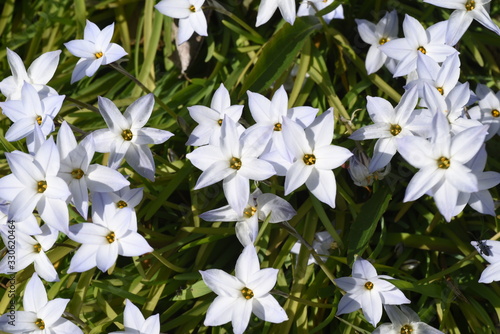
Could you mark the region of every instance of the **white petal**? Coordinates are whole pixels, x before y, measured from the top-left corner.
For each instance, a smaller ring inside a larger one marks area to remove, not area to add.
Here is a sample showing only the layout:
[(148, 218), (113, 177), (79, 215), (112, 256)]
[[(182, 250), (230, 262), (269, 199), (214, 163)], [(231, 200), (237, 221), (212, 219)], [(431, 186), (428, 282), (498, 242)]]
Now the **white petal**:
[(28, 75), (33, 83), (40, 84), (47, 84), (49, 80), (53, 77), (59, 62), (59, 58), (61, 51), (57, 50), (58, 51), (47, 52), (43, 54), (33, 61), (28, 70)]
[(255, 274), (260, 271), (260, 265), (255, 247), (252, 245), (247, 245), (243, 250), (236, 263), (235, 270), (235, 276), (245, 284), (251, 282)]
[(248, 202), (250, 190), (249, 184), (249, 180), (242, 176), (237, 173), (232, 173), (225, 178), (223, 182), (223, 188), (224, 194), (230, 206), (237, 212), (242, 212), (246, 206)]
[(313, 195), (317, 198), (322, 202), (328, 204), (330, 207), (335, 208), (336, 188), (336, 184), (335, 177), (332, 170), (321, 170), (314, 167), (310, 175), (306, 181), (306, 185)]
[(118, 256), (118, 244), (116, 241), (107, 245), (102, 245), (98, 246), (96, 257), (96, 266), (103, 272), (107, 271), (116, 261)]
[(219, 296), (237, 298), (242, 296), (241, 291), (245, 286), (239, 279), (234, 276), (230, 275), (223, 271), (218, 269), (211, 269), (204, 271), (200, 271), (203, 280), (208, 287)]
[(265, 321), (275, 323), (280, 323), (289, 319), (285, 311), (279, 304), (274, 297), (269, 294), (259, 298), (254, 298), (252, 301), (253, 305), (253, 312), (256, 316)]
[(45, 291), (45, 287), (36, 273), (34, 273), (26, 286), (23, 299), (23, 304), (25, 311), (35, 312), (36, 314), (40, 310), (46, 305), (48, 300), (47, 295)]
[(286, 174), (285, 185), (285, 195), (287, 195), (299, 187), (304, 184), (311, 174), (314, 167), (308, 166), (302, 161), (299, 160), (294, 163), (288, 170)]

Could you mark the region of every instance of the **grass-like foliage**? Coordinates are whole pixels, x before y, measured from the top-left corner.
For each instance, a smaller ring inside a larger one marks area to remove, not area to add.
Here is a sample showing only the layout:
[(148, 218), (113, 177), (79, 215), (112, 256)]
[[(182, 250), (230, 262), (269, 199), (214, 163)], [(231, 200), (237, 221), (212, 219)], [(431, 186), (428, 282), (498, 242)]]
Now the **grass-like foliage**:
[[(193, 190), (201, 173), (185, 156), (196, 148), (184, 145), (197, 123), (190, 117), (187, 107), (198, 105), (210, 106), (213, 95), (222, 83), (228, 89), (232, 104), (245, 105), (241, 122), (246, 128), (254, 123), (250, 114), (247, 91), (258, 93), (270, 99), (283, 84), (289, 95), (288, 108), (311, 105), (322, 113), (333, 106), (335, 123), (333, 144), (372, 156), (375, 140), (355, 141), (348, 138), (356, 129), (373, 123), (367, 111), (367, 96), (382, 97), (396, 106), (404, 92), (405, 78), (396, 78), (385, 68), (369, 76), (364, 66), (369, 46), (360, 39), (354, 18), (378, 22), (388, 10), (396, 10), (401, 24), (405, 14), (415, 17), (426, 27), (448, 18), (452, 11), (413, 0), (366, 1), (342, 0), (345, 18), (327, 23), (320, 16), (298, 17), (293, 26), (285, 22), (278, 12), (265, 24), (255, 28), (259, 0), (232, 0), (206, 1), (203, 9), (208, 21), (208, 37), (195, 35), (186, 43), (176, 46), (176, 20), (163, 15), (154, 8), (155, 0), (4, 0), (0, 6), (0, 80), (11, 75), (6, 48), (16, 51), (27, 66), (43, 52), (62, 50), (59, 65), (49, 85), (67, 98), (55, 120), (54, 138), (63, 121), (69, 122), (78, 140), (106, 125), (98, 109), (98, 96), (108, 98), (122, 111), (140, 97), (152, 92), (156, 98), (153, 113), (146, 126), (169, 131), (175, 135), (163, 144), (151, 146), (156, 166), (154, 183), (140, 175), (125, 162), (118, 169), (131, 182), (131, 188), (144, 187), (144, 198), (136, 208), (139, 232), (155, 251), (138, 257), (122, 257), (105, 273), (96, 268), (80, 273), (67, 273), (72, 258), (80, 244), (61, 235), (47, 255), (59, 274), (59, 282), (44, 282), (49, 299), (66, 298), (70, 301), (63, 316), (91, 334), (124, 330), (124, 307), (126, 298), (139, 307), (144, 317), (159, 313), (162, 333), (232, 333), (231, 323), (216, 327), (203, 326), (206, 313), (215, 296), (202, 280), (199, 270), (220, 269), (234, 274), (235, 264), (243, 249), (235, 234), (235, 222), (205, 221), (198, 215), (227, 204), (221, 182), (198, 190)], [(446, 333), (497, 333), (500, 327), (500, 286), (495, 282), (487, 284), (477, 282), (487, 263), (471, 245), (471, 241), (500, 238), (499, 216), (481, 215), (468, 206), (448, 223), (440, 213), (432, 197), (425, 195), (415, 201), (403, 202), (407, 186), (417, 170), (396, 153), (387, 176), (366, 187), (355, 186), (348, 172), (348, 162), (334, 170), (337, 187), (335, 209), (319, 201), (304, 185), (285, 197), (284, 177), (276, 176), (250, 185), (286, 199), (298, 213), (286, 223), (260, 222), (256, 245), (261, 268), (278, 268), (277, 283), (271, 293), (287, 313), (289, 320), (279, 324), (265, 322), (252, 315), (246, 333), (371, 333), (374, 329), (360, 311), (336, 316), (338, 304), (345, 292), (336, 285), (334, 279), (351, 275), (353, 261), (359, 256), (373, 262), (378, 274), (393, 276), (391, 282), (405, 294), (422, 321)], [(469, 82), (473, 91), (479, 83), (500, 90), (500, 37), (474, 21), (456, 47), (460, 53), (460, 82)], [(100, 67), (95, 75), (70, 85), (71, 74), (78, 60), (62, 44), (82, 37), (87, 18), (101, 29), (114, 22), (115, 30), (112, 41), (122, 46), (128, 55), (115, 63)], [(0, 314), (8, 313), (10, 304), (21, 310), (23, 292), (34, 271), (31, 264), (11, 279), (11, 275), (0, 275)], [(323, 264), (307, 264), (311, 251), (303, 246), (297, 255), (290, 251), (299, 238), (312, 245), (315, 233), (326, 230), (334, 238)], [(9, 143), (4, 137), (12, 123), (5, 115), (0, 116), (0, 177), (11, 174), (4, 152), (27, 151), (25, 140)], [(499, 135), (485, 142), (488, 155), (485, 171), (500, 171)], [(85, 221), (69, 203), (70, 226)], [(491, 1), (491, 16), (496, 23), (500, 17), (500, 2)], [(97, 153), (92, 163), (106, 164), (109, 154)], [(499, 190), (493, 187), (490, 192), (498, 206)], [(385, 313), (381, 323), (390, 321)]]

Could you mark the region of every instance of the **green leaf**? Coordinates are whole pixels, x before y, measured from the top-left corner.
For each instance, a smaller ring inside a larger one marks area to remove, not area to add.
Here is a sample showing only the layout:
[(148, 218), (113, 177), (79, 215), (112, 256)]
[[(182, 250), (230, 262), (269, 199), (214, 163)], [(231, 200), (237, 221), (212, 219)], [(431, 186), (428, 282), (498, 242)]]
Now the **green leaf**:
[(208, 287), (206, 285), (203, 280), (199, 281), (185, 289), (183, 289), (181, 293), (173, 297), (172, 300), (176, 301), (180, 300), (184, 300), (196, 298), (200, 297), (209, 293), (213, 291)]
[(390, 190), (387, 186), (382, 186), (360, 209), (360, 214), (358, 215), (351, 228), (348, 245), (348, 251), (347, 253), (348, 263), (352, 263), (354, 260), (354, 255), (363, 253), (374, 233), (378, 223), (386, 209), (392, 197)]
[(307, 38), (317, 29), (321, 26), (317, 18), (313, 17), (300, 17), (295, 20), (294, 26), (287, 24), (274, 35), (268, 43), (264, 46), (261, 54), (252, 70), (245, 81), (241, 90), (240, 95), (244, 94), (248, 90), (255, 92), (259, 92), (267, 88), (281, 75), (289, 68), (298, 54)]

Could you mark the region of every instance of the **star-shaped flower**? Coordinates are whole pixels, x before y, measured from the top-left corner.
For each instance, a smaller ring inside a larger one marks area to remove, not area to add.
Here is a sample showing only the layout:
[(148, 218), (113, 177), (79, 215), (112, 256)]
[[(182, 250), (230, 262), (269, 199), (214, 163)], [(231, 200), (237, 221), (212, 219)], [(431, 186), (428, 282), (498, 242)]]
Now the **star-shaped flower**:
[(478, 282), (481, 283), (491, 283), (494, 281), (500, 281), (500, 241), (486, 240), (480, 241), (472, 241), (471, 244), (475, 247), (478, 252), (484, 259), (490, 263), (488, 267), (483, 271), (480, 278)]
[(230, 275), (223, 271), (218, 269), (212, 269), (200, 272), (205, 283), (208, 287), (218, 295), (209, 307), (204, 323), (207, 326), (219, 326), (230, 321), (232, 322), (233, 330), (235, 334), (241, 334), (246, 330), (252, 312), (262, 320), (274, 323), (279, 323), (288, 320), (288, 316), (276, 300), (269, 292), (273, 288), (276, 283), (278, 270), (273, 268), (260, 269), (260, 266), (256, 251), (253, 245), (248, 245), (244, 249), (237, 261), (235, 271), (235, 276)]
[(9, 210), (9, 220), (21, 221), (28, 218), (36, 207), (42, 219), (52, 227), (64, 233), (68, 232), (69, 216), (66, 200), (71, 194), (65, 181), (57, 176), (60, 166), (59, 154), (56, 146), (51, 136), (47, 141), (44, 142), (34, 156), (17, 151), (10, 153), (5, 153), (9, 165), (13, 173), (6, 176), (0, 179), (0, 197), (11, 202)]
[(77, 144), (75, 137), (67, 123), (63, 122), (58, 133), (57, 144), (61, 159), (61, 167), (58, 175), (66, 181), (72, 194), (72, 201), (78, 211), (84, 219), (87, 219), (89, 202), (88, 195), (88, 191), (99, 192), (106, 192), (117, 191), (130, 184), (121, 173), (113, 169), (97, 164), (90, 164), (95, 151), (94, 143), (92, 133)]
[(268, 22), (278, 8), (286, 22), (287, 22), (293, 25), (296, 17), (296, 7), (295, 0), (262, 0), (259, 6), (258, 11), (256, 23), (256, 27)]
[(101, 31), (97, 25), (88, 20), (84, 32), (84, 39), (71, 41), (64, 44), (69, 51), (75, 56), (81, 58), (77, 63), (72, 74), (71, 83), (78, 81), (85, 76), (92, 77), (100, 66), (109, 64), (127, 55), (124, 49), (120, 46), (114, 43), (110, 43), (114, 30), (114, 23), (106, 27)]
[(35, 272), (26, 286), (23, 298), (23, 303), (24, 311), (16, 311), (15, 316), (15, 327), (10, 322), (10, 313), (6, 313), (0, 317), (0, 330), (8, 333), (19, 334), (35, 334), (46, 333), (69, 334), (83, 334), (82, 330), (70, 321), (62, 317), (62, 315), (70, 299), (57, 298), (48, 302), (46, 290), (42, 282)]
[(384, 308), (392, 323), (390, 324), (383, 324), (375, 329), (372, 334), (422, 334), (444, 334), (440, 331), (421, 321), (417, 314), (410, 308), (408, 306), (402, 305), (400, 307), (391, 305), (384, 305)]
[(405, 37), (392, 40), (380, 46), (380, 48), (386, 55), (399, 61), (394, 74), (394, 77), (404, 76), (417, 69), (417, 60), (419, 52), (426, 54), (438, 62), (442, 62), (450, 55), (457, 52), (452, 46), (444, 44), (444, 39), (446, 28), (446, 22), (440, 22), (426, 29), (421, 24), (418, 20), (406, 14), (403, 24), (403, 29)]
[(397, 62), (382, 52), (379, 47), (392, 40), (397, 38), (398, 32), (398, 19), (397, 12), (394, 10), (390, 12), (387, 12), (384, 16), (376, 25), (366, 20), (360, 19), (355, 19), (361, 39), (366, 43), (371, 45), (367, 54), (365, 65), (368, 75), (378, 71), (385, 63), (391, 72), (393, 73)]
[(150, 149), (148, 144), (161, 144), (174, 135), (171, 132), (154, 128), (144, 127), (152, 114), (154, 103), (154, 97), (152, 93), (140, 98), (130, 105), (123, 114), (118, 109), (111, 100), (103, 97), (98, 97), (98, 101), (99, 109), (109, 129), (103, 129), (93, 132), (96, 151), (103, 153), (110, 152), (108, 166), (114, 169), (118, 168), (124, 157), (128, 163), (136, 172), (154, 182), (155, 163)]
[[(331, 5), (335, 0), (309, 0), (307, 1), (302, 1), (298, 9), (297, 14), (298, 17), (305, 16), (315, 15), (317, 11), (320, 11)], [(344, 11), (342, 5), (340, 5), (332, 11), (324, 15), (323, 14), (323, 18), (328, 25), (332, 19), (344, 19)]]
[(348, 293), (343, 296), (338, 305), (337, 315), (350, 313), (362, 308), (365, 317), (375, 328), (382, 316), (382, 305), (400, 305), (412, 302), (404, 296), (404, 294), (391, 283), (385, 280), (393, 278), (385, 275), (378, 275), (373, 265), (368, 261), (361, 258), (357, 258), (352, 267), (352, 277), (345, 277), (334, 279), (339, 288), (344, 290)]
[(160, 321), (159, 314), (153, 315), (145, 319), (138, 307), (131, 302), (127, 298), (125, 308), (123, 316), (124, 320), (125, 331), (113, 332), (108, 334), (159, 334), (160, 328)]
[(468, 110), (468, 112), (471, 118), (480, 121), (481, 123), (489, 126), (488, 130), (488, 134), (486, 140), (490, 139), (496, 135), (500, 135), (500, 91), (496, 93), (488, 87), (479, 83), (476, 89), (476, 94), (480, 100), (479, 99), (478, 105)]
[(492, 20), (489, 14), (490, 0), (424, 0), (424, 2), (437, 6), (450, 9), (455, 9), (448, 20), (448, 25), (446, 35), (446, 43), (452, 46), (458, 43), (458, 42), (470, 25), (474, 19), (487, 28), (500, 35), (500, 29)]
[(170, 17), (179, 19), (179, 27), (177, 37), (177, 46), (188, 40), (192, 35), (195, 32), (202, 36), (208, 36), (207, 29), (207, 22), (204, 14), (202, 8), (201, 8), (205, 0), (162, 0), (154, 7), (162, 14)]
[[(200, 105), (191, 106), (187, 108), (191, 117), (200, 124), (192, 131), (185, 145), (200, 146), (208, 144), (217, 146), (220, 144), (221, 128), (223, 120), (225, 116), (231, 118), (234, 122), (238, 122), (243, 111), (243, 105), (231, 105), (229, 93), (222, 83), (213, 95), (210, 108)], [(238, 124), (238, 132), (242, 133), (244, 130), (243, 126)]]
[(22, 60), (17, 53), (7, 48), (7, 59), (13, 75), (3, 79), (0, 83), (0, 90), (2, 94), (6, 96), (7, 100), (20, 100), (22, 96), (21, 90), (23, 86), (24, 82), (31, 83), (41, 98), (51, 95), (58, 95), (54, 89), (46, 85), (53, 76), (57, 68), (61, 51), (60, 50), (48, 52), (43, 54), (33, 61), (27, 71)]

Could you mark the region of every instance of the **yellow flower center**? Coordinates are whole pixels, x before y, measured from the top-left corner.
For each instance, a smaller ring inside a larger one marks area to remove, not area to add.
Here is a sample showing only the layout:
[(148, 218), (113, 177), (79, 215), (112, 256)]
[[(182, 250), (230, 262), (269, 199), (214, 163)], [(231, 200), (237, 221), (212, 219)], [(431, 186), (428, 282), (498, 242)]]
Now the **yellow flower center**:
[(249, 218), (250, 218), (257, 212), (257, 208), (252, 206), (251, 207), (247, 207), (244, 211), (244, 215)]
[(413, 332), (413, 330), (412, 326), (411, 326), (407, 324), (403, 326), (402, 325), (400, 333), (403, 334), (409, 334)]
[(241, 160), (239, 158), (233, 157), (230, 160), (230, 168), (237, 170), (239, 170), (241, 168), (242, 164)]
[(37, 320), (36, 318), (35, 324), (40, 330), (44, 330), (45, 328), (45, 324), (43, 320), (39, 318)]
[(38, 181), (37, 186), (37, 192), (40, 193), (44, 193), (47, 188), (47, 182), (45, 181)]
[(436, 88), (441, 95), (444, 95), (444, 91), (443, 87), (438, 87)]
[(79, 169), (74, 169), (71, 173), (72, 177), (76, 179), (80, 179), (84, 176), (84, 172), (81, 169), (77, 168)]
[(398, 124), (391, 124), (390, 129), (390, 131), (391, 135), (396, 136), (402, 131), (402, 129), (400, 125)]
[(117, 205), (117, 207), (121, 209), (128, 206), (128, 205), (125, 201), (121, 200), (119, 201), (118, 201), (116, 205)]
[(41, 116), (37, 116), (36, 119), (36, 120), (39, 126), (40, 125), (42, 124), (42, 117)]
[(35, 244), (33, 247), (35, 251), (35, 252), (40, 253), (42, 249), (41, 245), (38, 243), (39, 244)]
[(443, 169), (448, 169), (450, 166), (450, 160), (447, 158), (443, 156), (437, 160), (438, 166), (438, 168)]
[(192, 4), (189, 8), (190, 11), (194, 13), (195, 11), (196, 13), (196, 7), (193, 5)]
[(99, 58), (103, 57), (103, 52), (96, 52), (94, 55), (96, 59), (100, 59)]
[(500, 117), (500, 111), (496, 109), (495, 109), (491, 111), (491, 115), (496, 118)]
[(316, 157), (312, 154), (305, 154), (303, 158), (304, 163), (307, 165), (311, 165), (315, 164), (316, 161)]
[(241, 291), (242, 294), (244, 298), (248, 300), (254, 297), (254, 294), (252, 290), (246, 287), (244, 287)]
[(421, 46), (417, 48), (417, 50), (424, 54), (426, 54), (426, 49), (422, 46)]
[(133, 134), (131, 130), (130, 129), (126, 129), (122, 131), (122, 138), (126, 141), (131, 141), (133, 137)]
[(384, 37), (379, 40), (379, 45), (382, 45), (388, 42), (389, 40), (388, 38)]
[(364, 286), (367, 290), (372, 290), (374, 286), (375, 285), (371, 282), (369, 281), (365, 283)]
[(282, 125), (281, 123), (277, 123), (274, 125), (274, 129), (272, 130), (277, 131), (282, 131)]
[(475, 1), (473, 0), (471, 0), (466, 2), (465, 7), (467, 11), (470, 11), (475, 9)]
[(110, 242), (110, 244), (113, 243), (115, 240), (115, 233), (113, 232), (111, 232), (105, 237), (109, 244)]
[(222, 126), (223, 120), (224, 119), (219, 119), (217, 122), (219, 126)]

